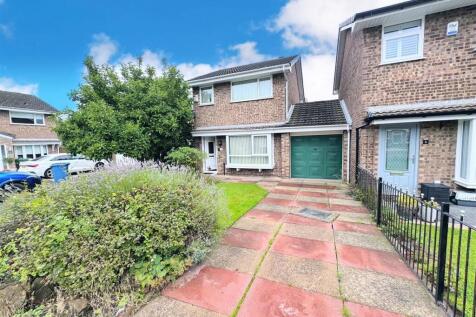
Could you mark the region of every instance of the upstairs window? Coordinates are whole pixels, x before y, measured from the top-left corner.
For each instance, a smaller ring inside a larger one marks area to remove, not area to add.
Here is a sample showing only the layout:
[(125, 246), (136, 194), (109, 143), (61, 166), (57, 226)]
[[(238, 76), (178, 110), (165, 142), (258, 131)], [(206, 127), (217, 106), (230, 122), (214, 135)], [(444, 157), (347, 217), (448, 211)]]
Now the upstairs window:
[(231, 101), (234, 102), (263, 99), (272, 97), (272, 77), (266, 77), (262, 78), (236, 82), (232, 82), (231, 87)]
[(388, 63), (399, 62), (421, 58), (423, 57), (423, 24), (422, 20), (417, 20), (396, 25), (386, 26), (383, 28), (382, 43), (382, 63)]
[(45, 125), (44, 116), (43, 114), (39, 114), (23, 112), (10, 112), (11, 123), (16, 124), (38, 125)]
[(201, 87), (200, 90), (200, 105), (210, 105), (214, 103), (214, 95), (213, 86), (208, 86), (210, 87)]

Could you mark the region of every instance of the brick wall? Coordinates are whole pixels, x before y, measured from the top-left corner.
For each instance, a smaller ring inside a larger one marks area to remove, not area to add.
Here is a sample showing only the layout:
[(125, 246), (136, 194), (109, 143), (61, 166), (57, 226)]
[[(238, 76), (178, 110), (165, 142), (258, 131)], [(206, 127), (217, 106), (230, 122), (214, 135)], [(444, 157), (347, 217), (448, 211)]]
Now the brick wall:
[[(385, 65), (381, 65), (381, 25), (352, 33), (347, 32), (339, 93), (339, 98), (345, 100), (353, 120), (351, 167), (351, 180), (354, 180), (355, 164), (356, 128), (363, 125), (367, 106), (401, 104), (439, 100), (472, 98), (476, 97), (476, 5), (454, 10), (428, 15), (425, 19), (424, 42), (424, 59)], [(438, 164), (438, 160), (444, 159), (449, 164), (437, 175), (442, 181), (451, 179), (454, 175), (454, 166), (455, 148), (448, 145), (449, 138), (456, 139), (456, 129), (448, 129), (449, 135), (443, 138), (434, 138), (433, 146), (449, 151), (446, 156), (438, 156), (432, 152), (428, 152), (421, 146), (420, 156), (419, 181), (431, 179), (431, 174), (427, 171)], [(361, 130), (360, 165), (377, 173), (378, 165), (378, 131), (375, 127)], [(459, 21), (459, 34), (451, 37), (446, 36), (446, 26), (451, 21)], [(421, 124), (422, 132), (443, 133), (439, 130), (425, 128), (427, 124)]]
[[(214, 84), (214, 105), (200, 106), (198, 101), (194, 103), (194, 111), (195, 115), (194, 126), (195, 128), (215, 126), (238, 125), (263, 123), (285, 122), (285, 79), (283, 74), (277, 74), (273, 76), (273, 96), (272, 98), (240, 102), (231, 102), (231, 86), (230, 82)], [(193, 92), (195, 96), (199, 94), (199, 88), (195, 87)]]
[(9, 111), (0, 110), (0, 131), (12, 134), (14, 134), (16, 139), (58, 139), (57, 135), (52, 131), (53, 124), (53, 120), (51, 116), (45, 115), (45, 126), (31, 125), (11, 124), (10, 121)]

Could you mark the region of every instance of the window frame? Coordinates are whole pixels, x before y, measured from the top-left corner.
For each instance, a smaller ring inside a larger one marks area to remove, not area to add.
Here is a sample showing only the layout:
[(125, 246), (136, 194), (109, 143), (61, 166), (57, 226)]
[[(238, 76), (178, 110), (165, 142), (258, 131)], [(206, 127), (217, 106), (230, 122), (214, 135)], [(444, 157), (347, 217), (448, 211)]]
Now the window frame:
[[(467, 119), (458, 121), (457, 138), (456, 154), (455, 167), (455, 176), (454, 181), (459, 185), (466, 188), (472, 189), (476, 189), (476, 119)], [(463, 125), (466, 120), (470, 122), (468, 137), (469, 137), (468, 143), (467, 156), (467, 170), (468, 176), (465, 178), (460, 176), (461, 170), (462, 156), (461, 156), (463, 144)]]
[[(44, 113), (40, 113), (24, 111), (18, 111), (10, 110), (9, 112), (10, 124), (14, 125), (18, 125), (37, 126), (45, 126), (46, 124), (45, 114)], [(28, 123), (17, 123), (12, 121), (13, 116), (11, 115), (15, 113), (17, 113), (28, 114), (33, 115), (33, 120), (34, 122), (32, 124)], [(37, 123), (37, 117), (41, 117), (43, 123)]]
[[(213, 105), (214, 103), (214, 85), (210, 85), (209, 87), (208, 85), (206, 86), (199, 87), (199, 105), (202, 106)], [(202, 103), (202, 90), (209, 89), (211, 88), (211, 102), (207, 103)]]
[[(266, 99), (270, 99), (274, 97), (273, 75), (269, 75), (267, 76), (251, 78), (236, 80), (230, 82), (230, 102), (233, 103), (243, 102), (250, 101), (261, 100)], [(241, 82), (252, 81), (252, 80), (257, 82), (256, 91), (257, 89), (257, 96), (259, 97), (254, 98), (239, 100), (234, 100), (233, 95), (233, 85)], [(261, 80), (268, 80), (269, 78), (271, 85), (271, 92), (270, 96), (260, 97), (259, 95), (259, 91), (260, 89), (259, 84)]]
[[(236, 134), (234, 135), (226, 135), (226, 168), (247, 169), (274, 169), (274, 141), (273, 134)], [(248, 157), (269, 157), (268, 164), (242, 164), (230, 163), (230, 138), (236, 136), (251, 136), (251, 155), (233, 155), (231, 156)], [(265, 136), (267, 137), (267, 154), (254, 154), (254, 137)]]
[[(381, 36), (381, 65), (384, 65), (398, 63), (417, 60), (424, 58), (424, 45), (425, 23), (425, 15), (423, 17), (402, 22), (398, 23), (388, 23), (382, 25)], [(402, 35), (401, 32), (404, 32), (408, 30), (401, 30), (394, 33), (400, 33), (400, 36), (393, 35), (389, 35), (385, 36), (385, 28), (388, 27), (395, 26), (406, 23), (414, 21), (418, 21), (419, 19), (421, 22), (419, 33), (418, 54), (413, 56), (404, 57), (400, 57), (388, 59), (385, 58), (386, 46), (386, 41), (388, 37), (393, 38), (399, 38), (413, 34), (417, 34), (412, 32), (406, 35)]]
[[(13, 148), (13, 153), (15, 158), (18, 158), (18, 155), (16, 151), (16, 148), (21, 148), (22, 161), (23, 160), (28, 160), (48, 155), (49, 154), (48, 145), (49, 144), (25, 144), (15, 145), (14, 143)], [(33, 158), (27, 158), (26, 156), (26, 152), (25, 147), (27, 146), (32, 146), (32, 148)], [(40, 146), (40, 156), (36, 156), (37, 152), (36, 151), (35, 146)]]

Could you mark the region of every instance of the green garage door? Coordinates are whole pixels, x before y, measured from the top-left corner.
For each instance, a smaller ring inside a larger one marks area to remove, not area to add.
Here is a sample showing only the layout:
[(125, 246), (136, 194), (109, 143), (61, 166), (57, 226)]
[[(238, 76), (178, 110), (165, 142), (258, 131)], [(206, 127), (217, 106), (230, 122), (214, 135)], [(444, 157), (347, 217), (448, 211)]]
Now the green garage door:
[(300, 136), (291, 138), (291, 176), (295, 178), (308, 178), (331, 179), (340, 179), (342, 168), (342, 135), (326, 135), (324, 136)]

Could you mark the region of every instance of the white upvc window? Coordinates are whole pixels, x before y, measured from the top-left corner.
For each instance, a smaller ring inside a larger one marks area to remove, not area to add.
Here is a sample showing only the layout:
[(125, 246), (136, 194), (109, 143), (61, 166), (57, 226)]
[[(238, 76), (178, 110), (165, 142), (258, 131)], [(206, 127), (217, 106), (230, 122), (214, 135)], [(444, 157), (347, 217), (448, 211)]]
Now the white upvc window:
[(48, 155), (48, 146), (45, 144), (39, 144), (41, 145), (35, 144), (37, 145), (15, 145), (13, 146), (15, 158), (22, 159), (31, 159), (38, 158), (42, 156)]
[(424, 19), (417, 20), (395, 25), (384, 26), (382, 32), (382, 45), (381, 60), (382, 64), (401, 62), (423, 58), (423, 49), (424, 27)]
[(272, 169), (274, 165), (273, 145), (272, 136), (271, 134), (259, 134), (257, 135), (235, 135), (227, 136), (227, 168), (238, 168), (261, 169)]
[(457, 144), (456, 157), (455, 182), (460, 185), (467, 188), (476, 189), (476, 119), (469, 120), (459, 120), (458, 127)]
[(206, 87), (200, 87), (200, 105), (212, 105), (214, 102), (214, 87), (212, 86), (208, 86)]
[(264, 99), (273, 97), (273, 90), (272, 75), (267, 77), (247, 80), (241, 81), (236, 81), (231, 83), (231, 102), (237, 102), (255, 100)]
[(26, 112), (22, 112), (10, 111), (10, 120), (11, 124), (15, 124), (36, 125), (45, 125), (45, 121), (44, 114), (32, 113)]

